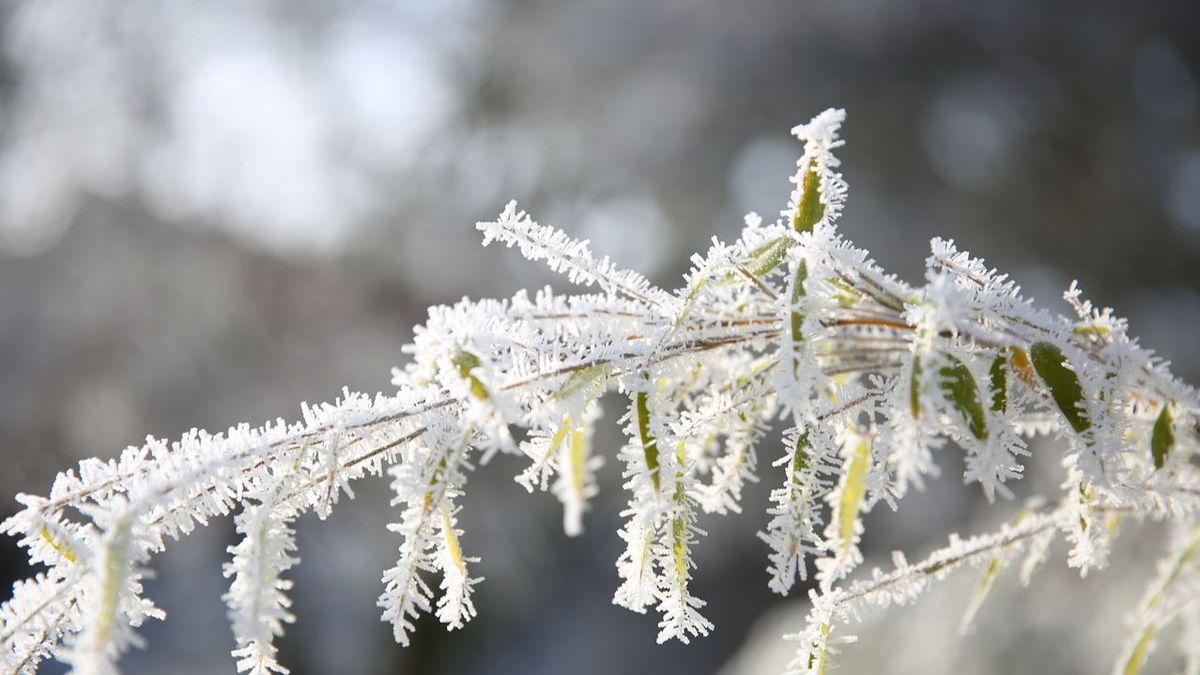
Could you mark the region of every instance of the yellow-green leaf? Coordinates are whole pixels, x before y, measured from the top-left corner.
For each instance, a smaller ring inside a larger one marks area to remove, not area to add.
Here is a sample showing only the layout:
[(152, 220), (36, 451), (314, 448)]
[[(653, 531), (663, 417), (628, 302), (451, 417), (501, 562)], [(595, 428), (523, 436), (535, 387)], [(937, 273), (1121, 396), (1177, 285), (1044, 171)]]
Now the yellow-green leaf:
[(685, 584), (687, 580), (688, 547), (687, 543), (687, 523), (683, 517), (675, 517), (672, 522), (672, 555), (676, 576), (681, 585)]
[(584, 430), (574, 429), (571, 434), (569, 448), (572, 486), (575, 493), (582, 494), (586, 486), (585, 473), (587, 454), (587, 440)]
[(822, 623), (819, 627), (821, 642), (809, 645), (808, 661), (808, 672), (814, 673), (814, 675), (825, 675), (828, 652), (827, 641), (829, 635), (831, 631), (831, 626), (827, 623)]
[(866, 491), (865, 479), (869, 468), (871, 441), (869, 436), (863, 435), (858, 440), (854, 447), (846, 472), (844, 486), (839, 502), (839, 538), (843, 547), (848, 547), (853, 540), (854, 528)]
[(70, 563), (76, 563), (78, 558), (74, 549), (66, 542), (61, 542), (53, 536), (47, 527), (43, 526), (40, 532), (41, 538), (48, 543), (55, 552), (59, 554)]
[(657, 491), (660, 487), (660, 483), (657, 441), (651, 432), (650, 425), (648, 397), (645, 391), (636, 393), (635, 400), (635, 411), (637, 418), (637, 425), (644, 456), (653, 486)]
[(555, 394), (555, 398), (561, 400), (569, 397), (595, 384), (600, 380), (608, 377), (614, 367), (607, 364), (599, 364), (586, 367), (575, 371), (568, 376)]
[(485, 385), (471, 372), (482, 364), (478, 355), (465, 351), (460, 351), (453, 357), (452, 362), (457, 368), (460, 376), (469, 382), (471, 395), (478, 400), (485, 400), (489, 399), (489, 393)]
[(442, 514), (442, 528), (444, 535), (446, 545), (446, 549), (454, 565), (458, 568), (460, 572), (465, 574), (466, 570), (466, 562), (463, 556), (460, 544), (449, 510), (443, 509)]
[(1137, 675), (1147, 659), (1152, 644), (1157, 631), (1157, 624), (1151, 620), (1145, 627), (1126, 663), (1122, 672), (1125, 675)]
[(565, 415), (562, 424), (556, 431), (549, 443), (546, 453), (547, 457), (552, 456), (556, 452), (573, 428), (573, 421), (570, 415)]

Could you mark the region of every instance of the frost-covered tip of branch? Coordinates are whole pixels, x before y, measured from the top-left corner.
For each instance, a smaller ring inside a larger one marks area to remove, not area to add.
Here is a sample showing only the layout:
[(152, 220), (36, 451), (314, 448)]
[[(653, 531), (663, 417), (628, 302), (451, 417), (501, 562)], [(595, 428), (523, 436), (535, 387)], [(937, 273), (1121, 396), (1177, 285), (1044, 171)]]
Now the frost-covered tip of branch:
[(785, 596), (798, 579), (802, 581), (808, 579), (807, 558), (825, 554), (829, 547), (820, 533), (823, 517), (821, 504), (842, 468), (837, 456), (838, 446), (829, 427), (823, 424), (809, 424), (804, 428), (794, 427), (784, 434), (784, 445), (788, 450), (773, 466), (784, 467), (785, 477), (783, 487), (772, 490), (770, 497), (772, 504), (767, 513), (772, 516), (766, 532), (758, 534), (772, 549), (769, 559), (770, 590)]
[[(835, 170), (840, 166), (840, 161), (832, 152), (845, 143), (839, 136), (840, 128), (846, 117), (844, 110), (829, 108), (806, 123), (792, 128), (792, 134), (805, 143), (803, 154), (797, 163), (797, 171), (791, 180), (795, 186), (791, 195), (788, 208), (782, 214), (800, 229), (812, 229), (816, 223), (832, 223), (839, 217), (845, 202), (848, 188), (841, 174)], [(805, 191), (810, 191), (815, 186), (820, 194), (820, 208), (815, 204), (806, 204), (804, 198)]]
[(620, 294), (664, 311), (672, 309), (674, 302), (670, 294), (654, 286), (639, 273), (620, 268), (607, 257), (596, 258), (585, 240), (574, 239), (559, 229), (534, 222), (525, 212), (517, 210), (517, 201), (509, 202), (497, 221), (477, 223), (477, 229), (483, 233), (483, 243), (485, 247), (493, 241), (500, 241), (510, 247), (515, 245), (528, 260), (543, 261), (554, 271), (566, 274), (572, 282), (588, 286), (597, 284), (607, 292)]
[(805, 630), (785, 637), (800, 643), (796, 656), (788, 665), (788, 673), (798, 675), (823, 675), (831, 657), (837, 653), (836, 645), (853, 642), (855, 637), (838, 629), (852, 620), (860, 620), (866, 610), (913, 603), (932, 583), (942, 580), (958, 568), (980, 565), (996, 552), (1009, 547), (1025, 545), (1043, 532), (1051, 531), (1059, 525), (1067, 512), (1060, 510), (1028, 517), (1019, 525), (1006, 525), (995, 533), (963, 540), (952, 534), (949, 544), (915, 564), (908, 563), (903, 553), (898, 551), (893, 554), (893, 570), (887, 573), (875, 568), (870, 578), (856, 581), (844, 587), (812, 593), (813, 608), (810, 612)]
[(253, 675), (289, 672), (276, 660), (277, 650), (273, 639), (284, 634), (284, 624), (293, 622), (295, 618), (289, 610), (291, 602), (286, 593), (294, 585), (281, 575), (299, 561), (293, 554), (296, 549), (295, 534), (290, 522), (295, 510), (279, 500), (277, 488), (274, 494), (266, 495), (260, 503), (249, 507), (235, 518), (236, 529), (243, 537), (240, 543), (228, 548), (234, 559), (225, 566), (224, 575), (234, 579), (225, 598), (238, 647), (233, 651), (239, 672), (249, 671)]

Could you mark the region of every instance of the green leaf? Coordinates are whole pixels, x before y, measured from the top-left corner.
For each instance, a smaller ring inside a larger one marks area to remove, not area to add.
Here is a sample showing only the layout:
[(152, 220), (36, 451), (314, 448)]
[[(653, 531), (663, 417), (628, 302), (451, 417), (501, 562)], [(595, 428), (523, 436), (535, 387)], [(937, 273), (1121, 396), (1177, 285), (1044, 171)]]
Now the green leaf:
[(995, 357), (990, 368), (991, 389), (992, 393), (991, 409), (995, 412), (1002, 413), (1006, 411), (1007, 405), (1007, 371), (1005, 367), (1006, 360), (1004, 352), (1003, 351)]
[(791, 242), (788, 237), (779, 237), (751, 251), (746, 265), (749, 271), (756, 276), (762, 277), (770, 273), (783, 262)]
[(826, 279), (827, 283), (838, 290), (832, 297), (841, 307), (853, 307), (863, 300), (864, 297), (862, 293), (852, 286), (844, 281), (834, 278)]
[(1082, 408), (1083, 398), (1083, 390), (1077, 373), (1070, 368), (1062, 351), (1055, 345), (1041, 340), (1030, 347), (1030, 356), (1034, 368), (1040, 378), (1047, 386), (1056, 404), (1076, 433), (1082, 433), (1091, 428), (1091, 422), (1086, 411)]
[(810, 163), (802, 181), (800, 201), (792, 218), (792, 225), (799, 232), (809, 232), (824, 215), (826, 206), (821, 202), (819, 189), (820, 177), (816, 170), (816, 164), (815, 160)]
[(1167, 458), (1175, 442), (1169, 404), (1164, 404), (1160, 413), (1152, 429), (1151, 448), (1153, 460), (1156, 470), (1164, 467)]
[[(807, 277), (807, 268), (806, 261), (801, 260), (797, 268), (792, 287), (791, 302), (794, 307), (805, 295), (804, 283)], [(793, 310), (790, 315), (791, 327), (791, 335), (794, 343), (798, 343), (803, 339), (802, 330), (803, 316), (800, 312)]]
[(943, 392), (953, 405), (964, 418), (971, 433), (979, 440), (987, 439), (988, 432), (984, 410), (974, 377), (964, 363), (953, 355), (944, 354), (951, 364), (938, 369), (941, 379), (940, 385)]
[(801, 473), (807, 468), (809, 459), (808, 455), (808, 451), (811, 446), (809, 436), (809, 432), (806, 430), (797, 436), (795, 444), (791, 469), (791, 479), (793, 483), (798, 485), (802, 482), (801, 477)]

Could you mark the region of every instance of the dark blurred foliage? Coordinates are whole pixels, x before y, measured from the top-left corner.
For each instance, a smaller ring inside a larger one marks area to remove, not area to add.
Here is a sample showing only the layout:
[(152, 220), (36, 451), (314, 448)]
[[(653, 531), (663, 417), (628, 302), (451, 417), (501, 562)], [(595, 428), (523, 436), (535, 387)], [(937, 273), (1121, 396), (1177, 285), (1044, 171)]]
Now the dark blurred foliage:
[[(1061, 310), (1057, 297), (1073, 277), (1098, 304), (1113, 306), (1192, 383), (1200, 379), (1200, 21), (1195, 2), (680, 2), (245, 2), (180, 3), (14, 0), (0, 7), (0, 515), (11, 513), (17, 491), (44, 492), (55, 473), (85, 456), (109, 456), (144, 437), (298, 414), (299, 401), (332, 399), (343, 386), (380, 391), (427, 304), (514, 292), (552, 279), (509, 252), (479, 249), (472, 223), (496, 214), (509, 198), (669, 287), (713, 234), (730, 239), (748, 209), (771, 217), (783, 206), (798, 146), (786, 131), (827, 106), (846, 107), (844, 170), (852, 190), (841, 228), (889, 269), (911, 278), (921, 274), (930, 236), (947, 236), (1016, 277), (1041, 302)], [(764, 482), (747, 496), (745, 515), (703, 522), (711, 534), (700, 547), (697, 593), (708, 600), (717, 633), (690, 646), (655, 646), (653, 620), (612, 606), (619, 509), (614, 406), (609, 407), (605, 488), (579, 540), (563, 538), (552, 497), (527, 495), (509, 479), (519, 464), (503, 458), (473, 476), (464, 518), (466, 547), (483, 558), (479, 618), (459, 634), (424, 625), (411, 650), (396, 648), (372, 605), (398, 542), (386, 531), (387, 481), (371, 480), (325, 524), (304, 519), (295, 599), (298, 619), (282, 646), (294, 672), (533, 673), (714, 672), (776, 599), (765, 590), (765, 549), (752, 534), (763, 525), (775, 446), (761, 449)], [(171, 619), (143, 630), (152, 647), (125, 660), (131, 674), (231, 671), (220, 570), (231, 527), (220, 522), (161, 555), (151, 592)], [(943, 481), (868, 532), (867, 547), (920, 550), (982, 509), (975, 491), (960, 488), (950, 454)], [(13, 543), (0, 542), (0, 575), (6, 583), (30, 573)]]

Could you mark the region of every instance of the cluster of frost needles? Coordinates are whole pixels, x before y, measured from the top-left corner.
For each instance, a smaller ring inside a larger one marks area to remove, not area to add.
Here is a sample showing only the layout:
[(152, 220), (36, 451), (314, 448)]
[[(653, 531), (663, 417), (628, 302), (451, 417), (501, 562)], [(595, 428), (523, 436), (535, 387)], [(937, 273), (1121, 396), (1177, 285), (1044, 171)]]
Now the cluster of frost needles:
[[(1180, 646), (1189, 674), (1200, 671), (1200, 397), (1127, 333), (1127, 322), (1088, 303), (1074, 285), (1064, 294), (1074, 316), (1058, 316), (1033, 307), (1014, 282), (942, 239), (933, 239), (922, 286), (889, 276), (835, 228), (848, 191), (835, 159), (844, 112), (830, 109), (792, 131), (804, 144), (789, 205), (772, 224), (751, 213), (739, 239), (696, 256), (678, 291), (663, 290), (556, 229), (537, 224), (511, 202), (496, 221), (478, 224), (484, 242), (515, 247), (590, 291), (569, 297), (544, 291), (433, 308), (406, 351), (412, 360), (394, 373), (395, 394), (371, 397), (348, 392), (336, 403), (302, 407), (299, 422), (234, 427), (219, 435), (193, 430), (174, 443), (153, 439), (110, 460), (90, 459), (58, 475), (47, 497), (19, 495), (23, 509), (2, 524), (42, 571), (17, 585), (0, 610), (0, 663), (6, 673), (32, 673), (50, 655), (84, 675), (115, 673), (121, 652), (140, 642), (135, 628), (161, 613), (141, 591), (151, 556), (212, 518), (233, 514), (241, 542), (229, 549), (227, 602), (239, 671), (283, 673), (274, 642), (290, 621), (287, 572), (297, 562), (293, 523), (309, 509), (324, 519), (360, 476), (389, 474), (394, 489), (396, 564), (384, 572), (378, 606), (400, 644), (408, 644), (417, 617), (428, 611), (453, 630), (474, 617), (475, 561), (457, 518), (469, 473), (500, 451), (528, 458), (516, 481), (530, 491), (549, 491), (562, 503), (565, 534), (581, 532), (603, 454), (591, 444), (602, 395), (615, 390), (628, 402), (621, 420), (628, 440), (618, 453), (629, 503), (618, 535), (628, 546), (616, 562), (615, 604), (659, 614), (658, 639), (688, 641), (713, 629), (691, 587), (702, 518), (739, 513), (744, 484), (764, 478), (775, 485), (762, 532), (768, 586), (782, 595), (813, 574), (808, 625), (797, 626), (794, 673), (823, 673), (864, 610), (909, 601), (958, 567), (977, 566), (983, 573), (965, 621), (969, 622), (996, 578), (1013, 564), (1028, 579), (1060, 535), (1070, 543), (1067, 563), (1083, 574), (1104, 567), (1118, 520), (1168, 519), (1171, 534), (1141, 606), (1131, 609), (1129, 642), (1114, 658), (1116, 672), (1136, 673), (1170, 623), (1183, 624)], [(937, 470), (933, 451), (965, 453), (965, 480), (978, 483), (989, 500), (1011, 497), (1010, 482), (1022, 478), (1027, 439), (1039, 433), (1058, 440), (1066, 478), (1060, 493), (1029, 502), (999, 531), (950, 541), (917, 563), (896, 552), (892, 569), (860, 574), (863, 515), (881, 502), (894, 509)], [(758, 448), (773, 422), (787, 426), (779, 448)]]

